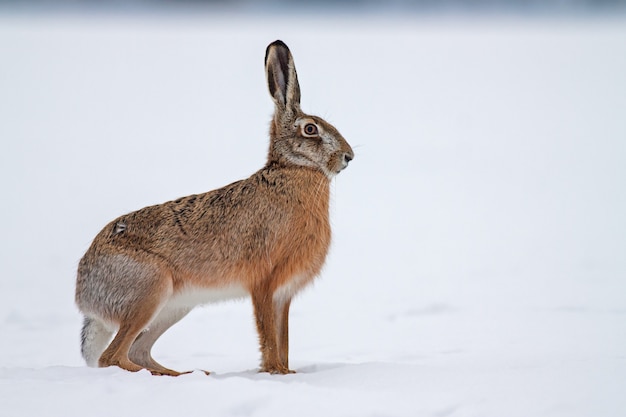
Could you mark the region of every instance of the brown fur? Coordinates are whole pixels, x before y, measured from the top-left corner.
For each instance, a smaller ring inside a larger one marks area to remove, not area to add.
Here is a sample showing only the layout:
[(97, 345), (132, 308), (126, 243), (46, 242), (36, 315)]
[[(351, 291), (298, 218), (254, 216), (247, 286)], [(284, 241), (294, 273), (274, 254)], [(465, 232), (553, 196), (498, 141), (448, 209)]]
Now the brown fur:
[[(101, 366), (118, 366), (133, 372), (145, 368), (155, 374), (176, 375), (180, 373), (161, 366), (149, 355), (152, 345), (164, 331), (187, 314), (195, 304), (237, 296), (240, 290), (252, 296), (262, 356), (261, 370), (273, 373), (289, 373), (288, 357), (288, 316), (291, 298), (319, 274), (329, 248), (331, 233), (328, 215), (330, 178), (346, 166), (353, 157), (352, 149), (335, 128), (319, 118), (302, 113), (299, 106), (300, 92), (292, 56), (285, 44), (277, 41), (269, 45), (265, 56), (268, 87), (277, 107), (270, 129), (270, 149), (266, 166), (248, 178), (204, 194), (194, 195), (132, 212), (109, 223), (96, 237), (79, 264), (76, 291), (77, 304), (86, 317), (82, 335), (83, 353), (89, 364)], [(303, 126), (313, 123), (320, 132), (313, 137), (305, 133)], [(208, 291), (208, 300), (195, 299), (193, 293)], [(100, 354), (115, 329), (117, 333), (111, 344)]]

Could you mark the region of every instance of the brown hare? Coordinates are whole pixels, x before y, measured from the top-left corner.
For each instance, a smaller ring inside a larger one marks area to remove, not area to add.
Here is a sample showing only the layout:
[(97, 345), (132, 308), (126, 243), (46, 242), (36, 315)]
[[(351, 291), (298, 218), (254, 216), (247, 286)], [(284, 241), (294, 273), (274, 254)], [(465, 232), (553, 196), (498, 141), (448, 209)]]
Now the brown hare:
[(267, 164), (248, 178), (204, 194), (193, 195), (142, 209), (115, 219), (99, 233), (79, 263), (76, 287), (76, 302), (84, 317), (81, 339), (81, 352), (88, 365), (104, 367), (115, 365), (130, 371), (148, 370), (154, 374), (175, 376), (181, 374), (159, 364), (151, 357), (151, 348), (159, 337), (197, 305), (251, 295), (262, 356), (261, 371), (276, 374), (291, 373), (288, 362), (288, 314), (292, 297), (318, 275), (326, 258), (331, 237), (329, 218), (329, 183), (353, 158), (353, 150), (337, 130), (319, 117), (307, 115), (300, 108), (300, 90), (293, 58), (287, 46), (281, 41), (275, 41), (266, 48), (265, 67), (269, 92), (275, 104), (275, 111), (270, 127), (270, 142)]

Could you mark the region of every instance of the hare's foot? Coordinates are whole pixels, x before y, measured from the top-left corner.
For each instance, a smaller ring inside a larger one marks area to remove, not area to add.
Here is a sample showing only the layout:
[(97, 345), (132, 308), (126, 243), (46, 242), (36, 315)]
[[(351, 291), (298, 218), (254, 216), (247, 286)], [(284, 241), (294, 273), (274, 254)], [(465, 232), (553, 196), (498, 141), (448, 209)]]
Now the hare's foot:
[(191, 373), (193, 371), (180, 372), (170, 369), (162, 365), (153, 359), (149, 353), (149, 352), (142, 355), (135, 351), (131, 349), (131, 353), (130, 357), (132, 361), (140, 365), (149, 371), (154, 375), (165, 376), (179, 376), (183, 374)]
[(125, 370), (133, 372), (137, 372), (145, 368), (145, 367), (136, 363), (129, 359), (127, 355), (119, 352), (121, 350), (115, 350), (115, 346), (109, 346), (103, 353), (99, 359), (98, 364), (99, 367), (105, 367), (116, 366)]
[(102, 367), (116, 366), (122, 369), (132, 372), (137, 372), (145, 368), (134, 363), (127, 359), (105, 358), (101, 357), (99, 361), (99, 366)]
[[(162, 376), (178, 376), (192, 373), (195, 371), (186, 371), (180, 372), (169, 369), (162, 367), (158, 368), (146, 368), (153, 374), (151, 375)], [(202, 372), (206, 375), (210, 375), (210, 372), (205, 370), (199, 370)]]
[(180, 372), (165, 368), (159, 368), (157, 369), (148, 369), (151, 373), (152, 375), (159, 376), (172, 376), (174, 377), (182, 375), (191, 373), (193, 371), (190, 371)]
[(266, 372), (274, 375), (279, 374), (284, 375), (289, 374), (293, 374), (297, 373), (293, 370), (291, 370), (284, 366), (278, 365), (274, 366), (264, 366), (258, 371), (262, 373)]

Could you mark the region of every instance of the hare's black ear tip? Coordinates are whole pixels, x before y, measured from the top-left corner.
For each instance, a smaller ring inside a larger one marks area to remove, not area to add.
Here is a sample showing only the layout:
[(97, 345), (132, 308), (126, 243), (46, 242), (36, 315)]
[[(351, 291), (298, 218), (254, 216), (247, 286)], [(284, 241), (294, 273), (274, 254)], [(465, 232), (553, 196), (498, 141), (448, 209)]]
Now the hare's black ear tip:
[[(265, 63), (267, 64), (268, 57), (270, 53), (271, 50), (277, 48), (275, 52), (278, 52), (280, 56), (289, 56), (290, 52), (288, 47), (287, 46), (284, 42), (280, 40), (276, 40), (268, 45), (265, 55)], [(285, 51), (287, 52), (285, 55)]]
[(284, 42), (280, 40), (277, 40), (268, 45), (268, 49), (272, 47), (282, 47), (288, 49), (287, 45)]

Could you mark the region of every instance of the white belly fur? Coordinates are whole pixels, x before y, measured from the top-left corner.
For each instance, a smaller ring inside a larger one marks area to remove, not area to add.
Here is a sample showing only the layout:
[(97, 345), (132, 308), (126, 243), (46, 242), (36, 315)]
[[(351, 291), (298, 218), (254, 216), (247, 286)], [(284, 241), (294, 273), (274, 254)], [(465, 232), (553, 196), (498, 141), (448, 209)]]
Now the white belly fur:
[(309, 279), (303, 275), (297, 275), (292, 278), (285, 283), (276, 290), (273, 295), (273, 300), (277, 302), (282, 302), (290, 299), (298, 292), (307, 284), (309, 283)]
[[(227, 287), (213, 288), (188, 287), (172, 295), (163, 307), (164, 310), (191, 309), (195, 306), (248, 297), (251, 294), (242, 286), (232, 285)], [(283, 301), (292, 297), (309, 282), (306, 276), (295, 276), (276, 290), (273, 295), (274, 301)]]
[(198, 305), (213, 303), (223, 301), (243, 298), (249, 296), (248, 290), (241, 286), (227, 286), (229, 287), (213, 288), (198, 288), (190, 287), (172, 295), (170, 299), (166, 302), (166, 307), (175, 309), (180, 308), (192, 308)]

